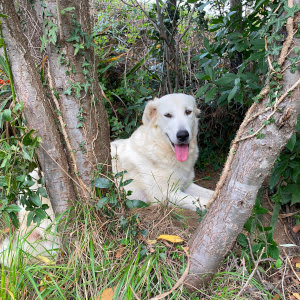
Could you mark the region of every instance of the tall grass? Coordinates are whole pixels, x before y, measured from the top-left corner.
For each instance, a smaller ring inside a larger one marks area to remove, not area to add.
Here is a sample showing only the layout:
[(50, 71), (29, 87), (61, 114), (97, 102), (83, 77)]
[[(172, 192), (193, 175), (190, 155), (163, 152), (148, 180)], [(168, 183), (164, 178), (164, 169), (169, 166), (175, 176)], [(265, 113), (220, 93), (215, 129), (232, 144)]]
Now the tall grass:
[[(186, 267), (187, 259), (181, 245), (172, 245), (167, 243), (159, 242), (150, 246), (142, 236), (133, 236), (122, 231), (117, 224), (113, 230), (109, 230), (110, 221), (101, 218), (95, 209), (83, 204), (78, 204), (60, 220), (59, 228), (61, 233), (64, 237), (64, 241), (55, 265), (47, 265), (40, 262), (25, 265), (26, 255), (20, 248), (16, 252), (16, 256), (9, 268), (1, 267), (1, 280), (0, 299), (100, 299), (103, 292), (109, 288), (114, 288), (114, 299), (148, 299), (171, 289), (183, 273)], [(170, 294), (168, 299), (210, 299), (234, 299), (247, 278), (247, 273), (242, 275), (241, 270), (232, 268), (232, 271), (217, 274), (209, 287), (193, 294), (189, 294), (183, 286)], [(252, 279), (251, 284), (252, 288), (263, 295), (261, 299), (267, 299), (271, 294), (264, 290), (258, 280)]]

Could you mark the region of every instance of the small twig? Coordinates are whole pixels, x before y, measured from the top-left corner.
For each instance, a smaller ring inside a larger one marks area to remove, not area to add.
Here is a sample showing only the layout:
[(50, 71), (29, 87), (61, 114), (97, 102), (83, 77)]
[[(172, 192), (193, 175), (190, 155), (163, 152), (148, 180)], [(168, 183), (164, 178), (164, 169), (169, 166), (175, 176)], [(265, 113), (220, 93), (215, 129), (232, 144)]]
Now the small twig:
[[(286, 26), (287, 34), (288, 34), (283, 44), (283, 45), (278, 61), (279, 66), (281, 66), (285, 61), (287, 57), (289, 48), (293, 42), (294, 31), (293, 28), (294, 23), (293, 21), (293, 17), (289, 17), (287, 20)], [(288, 0), (288, 7), (291, 8), (293, 7), (294, 3), (294, 1), (292, 0)]]
[(99, 87), (100, 87), (102, 96), (105, 98), (110, 105), (114, 113), (116, 118), (118, 119), (118, 117), (117, 113), (110, 100), (106, 95), (104, 91), (101, 86), (100, 84)]
[(187, 22), (187, 26), (183, 33), (179, 36), (178, 41), (179, 44), (180, 42), (187, 32), (189, 30), (191, 21), (192, 19), (193, 14), (195, 10), (195, 4), (191, 12), (190, 11), (190, 15), (189, 18)]
[[(250, 252), (250, 255), (252, 260), (255, 266), (256, 263), (256, 259), (255, 261), (254, 257), (251, 244), (249, 237), (246, 237), (247, 239)], [(257, 270), (257, 274), (261, 283), (263, 284), (261, 285), (264, 285), (263, 280), (259, 271), (260, 270)]]
[(265, 249), (265, 248), (264, 246), (261, 252), (257, 261), (256, 262), (255, 267), (249, 277), (242, 289), (240, 291), (235, 298), (236, 299), (238, 299), (244, 291), (249, 284), (250, 282), (257, 270), (260, 262), (261, 260), (262, 255)]
[(41, 145), (39, 146), (50, 158), (67, 176), (72, 181), (80, 188), (82, 188), (79, 183), (75, 180), (73, 178), (59, 163), (55, 160), (45, 148)]
[[(270, 71), (271, 70), (273, 71), (271, 72), (277, 73), (275, 70), (272, 65), (271, 59), (269, 55), (267, 55), (267, 59)], [(267, 53), (268, 49), (267, 40), (267, 36), (265, 36), (265, 50)]]
[(285, 265), (282, 277), (281, 283), (282, 289), (282, 293), (284, 300), (286, 300), (284, 289), (284, 281), (287, 265), (287, 258), (285, 261)]
[(183, 247), (183, 249), (187, 257), (187, 266), (184, 272), (180, 278), (175, 284), (169, 291), (162, 294), (156, 296), (150, 299), (151, 300), (157, 300), (162, 299), (166, 297), (174, 291), (181, 285), (183, 284), (189, 272), (190, 264), (190, 256), (188, 252), (188, 247)]
[(283, 251), (285, 254), (288, 262), (294, 274), (299, 282), (300, 282), (300, 279), (297, 273), (296, 271), (295, 273), (295, 271), (289, 258), (289, 257), (286, 252), (284, 248)]

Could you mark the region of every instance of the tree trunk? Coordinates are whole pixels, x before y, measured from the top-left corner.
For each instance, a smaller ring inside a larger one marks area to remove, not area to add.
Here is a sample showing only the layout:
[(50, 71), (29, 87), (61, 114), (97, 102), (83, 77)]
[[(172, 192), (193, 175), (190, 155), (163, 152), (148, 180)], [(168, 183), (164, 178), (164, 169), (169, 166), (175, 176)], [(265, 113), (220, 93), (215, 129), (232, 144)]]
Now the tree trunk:
[[(47, 190), (53, 206), (56, 213), (64, 211), (69, 201), (90, 196), (93, 173), (98, 164), (103, 164), (105, 171), (110, 164), (109, 129), (107, 116), (101, 96), (99, 88), (96, 69), (97, 65), (92, 45), (91, 24), (88, 1), (49, 1), (41, 4), (36, 2), (34, 7), (37, 19), (44, 27), (44, 33), (43, 37), (49, 64), (48, 71), (46, 71), (48, 88), (44, 87), (36, 68), (29, 42), (21, 28), (21, 23), (15, 7), (13, 1), (0, 0), (0, 10), (9, 17), (3, 19), (3, 31), (11, 65), (18, 101), (24, 102), (24, 112), (26, 121), (29, 128), (37, 129), (37, 133), (42, 139), (41, 147), (37, 152), (38, 159), (45, 176)], [(77, 45), (79, 52), (75, 52)]]
[[(289, 68), (285, 68), (290, 62), (285, 57), (291, 45), (289, 38), (293, 39), (294, 30), (297, 26), (298, 20), (293, 25), (293, 18), (288, 18), (292, 22), (290, 34), (287, 27), (288, 37), (284, 43), (282, 52), (278, 61), (284, 71), (282, 80), (283, 92), (273, 107), (268, 107), (269, 100), (267, 86), (261, 93), (263, 99), (260, 103), (256, 103), (249, 109), (233, 143), (227, 161), (213, 197), (214, 201), (211, 207), (190, 241), (190, 252), (191, 262), (190, 273), (186, 281), (187, 287), (196, 287), (208, 281), (215, 272), (234, 243), (238, 234), (242, 231), (244, 224), (250, 216), (255, 202), (258, 190), (269, 173), (277, 157), (293, 133), (300, 107), (300, 92), (299, 88), (300, 80), (300, 72), (291, 73)], [(293, 46), (300, 47), (300, 39), (294, 37)], [(264, 138), (257, 138), (257, 133), (264, 134)], [(275, 122), (264, 122), (273, 118)], [(248, 135), (251, 129), (255, 134)]]

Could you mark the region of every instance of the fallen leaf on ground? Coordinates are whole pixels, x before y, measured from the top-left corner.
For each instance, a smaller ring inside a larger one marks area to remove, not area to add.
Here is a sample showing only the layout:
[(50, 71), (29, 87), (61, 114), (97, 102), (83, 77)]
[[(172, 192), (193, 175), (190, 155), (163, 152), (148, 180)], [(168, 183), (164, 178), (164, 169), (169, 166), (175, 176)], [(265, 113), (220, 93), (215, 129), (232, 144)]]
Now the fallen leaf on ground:
[(161, 235), (156, 239), (160, 239), (168, 241), (172, 243), (179, 243), (183, 242), (183, 238), (182, 240), (179, 236), (173, 235)]
[(296, 267), (299, 268), (300, 268), (300, 263), (296, 263)]
[(113, 300), (114, 296), (114, 291), (116, 290), (116, 286), (112, 288), (108, 288), (103, 291), (102, 294), (97, 297), (97, 300)]
[(157, 240), (146, 240), (146, 243), (149, 245), (153, 245), (157, 243)]
[(9, 233), (9, 228), (4, 228), (2, 231), (3, 234), (5, 234)]
[(292, 228), (292, 230), (294, 233), (298, 233), (299, 230), (300, 232), (300, 224), (297, 225)]
[(292, 259), (293, 263), (300, 263), (300, 258), (299, 257), (295, 257)]
[(38, 255), (36, 258), (47, 265), (53, 265), (56, 263), (52, 260), (51, 260), (48, 258), (47, 257)]
[(299, 293), (293, 293), (293, 296), (298, 300), (300, 300), (300, 296)]
[(125, 249), (126, 248), (120, 248), (117, 252), (115, 256), (115, 258), (120, 258), (122, 256)]

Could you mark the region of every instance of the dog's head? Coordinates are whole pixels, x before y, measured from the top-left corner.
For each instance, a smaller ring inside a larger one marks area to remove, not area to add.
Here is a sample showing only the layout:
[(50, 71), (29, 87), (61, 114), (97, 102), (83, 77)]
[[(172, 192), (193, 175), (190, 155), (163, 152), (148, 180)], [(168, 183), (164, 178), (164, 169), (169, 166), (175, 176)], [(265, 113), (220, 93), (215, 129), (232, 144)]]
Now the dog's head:
[(196, 106), (195, 99), (191, 96), (183, 94), (170, 94), (158, 99), (158, 98), (148, 102), (145, 108), (143, 116), (143, 124), (146, 126), (155, 126), (163, 133), (163, 137), (169, 142), (170, 146), (174, 151), (178, 161), (183, 161), (187, 160), (189, 152), (189, 145), (192, 140), (195, 140), (197, 133), (199, 109)]

